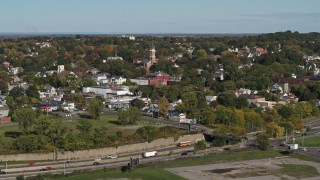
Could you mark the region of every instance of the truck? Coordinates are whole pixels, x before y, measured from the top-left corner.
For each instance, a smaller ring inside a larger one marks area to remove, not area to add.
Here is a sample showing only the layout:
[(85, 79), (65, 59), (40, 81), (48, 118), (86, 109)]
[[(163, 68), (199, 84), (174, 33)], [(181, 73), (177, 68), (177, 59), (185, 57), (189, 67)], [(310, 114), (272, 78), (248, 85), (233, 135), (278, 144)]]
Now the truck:
[(180, 123), (192, 124), (196, 124), (197, 122), (197, 120), (195, 119), (183, 119), (185, 118), (179, 120)]
[(288, 149), (291, 150), (297, 150), (298, 148), (298, 144), (288, 144)]
[(152, 157), (157, 155), (157, 151), (149, 151), (151, 152), (146, 152), (142, 153), (142, 156), (145, 158)]

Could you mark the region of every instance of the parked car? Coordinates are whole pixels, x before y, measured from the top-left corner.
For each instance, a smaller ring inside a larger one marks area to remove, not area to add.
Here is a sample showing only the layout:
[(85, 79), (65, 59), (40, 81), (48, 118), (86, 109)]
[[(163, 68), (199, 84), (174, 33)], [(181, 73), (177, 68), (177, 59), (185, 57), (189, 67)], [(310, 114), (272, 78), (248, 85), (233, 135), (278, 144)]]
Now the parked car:
[(27, 164), (28, 167), (35, 166), (37, 164), (35, 162), (31, 162)]
[(109, 155), (108, 154), (107, 159), (116, 159), (117, 157), (117, 155)]
[(94, 162), (93, 165), (100, 165), (102, 164), (98, 162)]
[(181, 156), (187, 156), (188, 154), (188, 152), (183, 152), (182, 151)]
[(287, 144), (286, 143), (283, 143), (279, 144), (279, 146), (287, 146)]
[(307, 151), (307, 149), (305, 148), (300, 148), (301, 151)]
[(51, 167), (48, 167), (40, 169), (40, 171), (50, 171), (55, 169)]

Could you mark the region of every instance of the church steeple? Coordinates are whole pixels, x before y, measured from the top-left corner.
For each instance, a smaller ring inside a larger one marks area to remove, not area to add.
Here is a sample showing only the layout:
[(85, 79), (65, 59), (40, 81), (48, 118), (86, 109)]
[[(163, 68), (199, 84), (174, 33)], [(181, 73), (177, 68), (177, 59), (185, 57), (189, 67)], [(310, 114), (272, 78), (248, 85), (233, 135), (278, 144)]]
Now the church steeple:
[(152, 64), (154, 64), (156, 61), (156, 51), (154, 47), (153, 47), (148, 51), (150, 51), (150, 55), (149, 58)]

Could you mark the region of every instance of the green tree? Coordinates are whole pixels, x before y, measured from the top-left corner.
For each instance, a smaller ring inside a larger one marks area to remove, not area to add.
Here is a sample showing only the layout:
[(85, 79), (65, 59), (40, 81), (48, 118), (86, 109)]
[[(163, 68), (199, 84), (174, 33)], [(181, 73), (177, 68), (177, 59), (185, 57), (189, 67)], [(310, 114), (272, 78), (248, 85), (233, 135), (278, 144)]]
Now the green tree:
[(36, 117), (36, 112), (35, 112), (30, 108), (20, 108), (16, 110), (15, 111), (13, 115), (15, 121), (19, 123), (19, 126), (22, 130), (24, 134), (27, 134), (30, 128), (31, 128), (35, 121)]
[(41, 115), (35, 120), (34, 125), (33, 127), (35, 131), (38, 135), (48, 135), (49, 129), (52, 123), (53, 119), (49, 118), (44, 115)]
[(195, 151), (202, 150), (206, 149), (207, 147), (207, 145), (205, 141), (203, 140), (196, 142), (194, 147)]
[(138, 128), (136, 132), (138, 134), (144, 139), (148, 141), (149, 142), (150, 142), (155, 138), (156, 134), (156, 128), (153, 126), (143, 126), (145, 127)]
[(39, 99), (40, 97), (40, 95), (36, 87), (32, 85), (30, 85), (26, 91), (26, 95), (30, 97), (33, 97)]
[(0, 80), (0, 93), (4, 93), (8, 92), (8, 83), (4, 81), (1, 79)]
[(230, 92), (225, 92), (227, 93), (222, 93), (218, 95), (217, 100), (219, 103), (220, 104), (227, 107), (234, 107), (236, 106), (236, 102), (237, 98), (234, 94)]
[(141, 108), (145, 107), (145, 105), (144, 101), (136, 98), (137, 99), (133, 99), (130, 103), (131, 106), (136, 107), (139, 109), (143, 109)]
[(264, 133), (262, 133), (258, 135), (256, 141), (260, 150), (264, 151), (268, 150), (270, 144), (269, 140), (269, 136), (266, 134)]
[(53, 122), (49, 128), (48, 135), (50, 141), (54, 146), (58, 148), (62, 148), (64, 143), (65, 137), (68, 131), (69, 132), (71, 131), (66, 127), (63, 125), (63, 121), (60, 119), (56, 119), (54, 124)]
[(85, 105), (85, 99), (83, 95), (78, 93), (73, 93), (75, 94), (71, 94), (71, 99), (74, 101), (77, 108), (82, 109)]
[(212, 126), (214, 124), (216, 119), (216, 115), (210, 108), (206, 108), (202, 113), (202, 122), (200, 122), (209, 126)]
[(100, 145), (98, 146), (103, 147), (107, 142), (107, 130), (109, 129), (104, 126), (101, 127), (95, 128), (94, 127), (93, 136), (93, 141), (95, 145)]
[(24, 96), (25, 92), (23, 88), (21, 87), (15, 87), (9, 92), (9, 96), (12, 96), (15, 100), (17, 97)]
[(77, 127), (76, 125), (77, 129), (81, 132), (79, 133), (86, 134), (90, 133), (90, 132), (92, 128), (92, 122), (91, 124), (90, 120), (86, 119), (80, 119), (78, 122)]
[(137, 121), (141, 119), (141, 112), (138, 108), (134, 107), (130, 107), (129, 109), (125, 110), (119, 110), (118, 113), (118, 120), (119, 124), (124, 125), (135, 124), (136, 122)]
[(103, 103), (100, 99), (96, 98), (94, 98), (89, 104), (88, 110), (90, 115), (95, 119), (98, 120), (100, 119), (101, 112), (103, 111)]

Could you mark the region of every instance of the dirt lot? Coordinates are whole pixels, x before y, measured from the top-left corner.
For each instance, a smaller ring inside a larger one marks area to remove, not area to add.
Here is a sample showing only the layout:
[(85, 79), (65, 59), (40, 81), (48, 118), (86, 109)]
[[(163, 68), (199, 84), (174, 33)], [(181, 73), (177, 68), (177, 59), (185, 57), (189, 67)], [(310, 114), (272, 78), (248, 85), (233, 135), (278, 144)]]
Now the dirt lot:
[(252, 180), (256, 179), (261, 180), (281, 180), (285, 179), (292, 180), (300, 179), (309, 180), (319, 180), (319, 176), (315, 177), (311, 177), (306, 174), (298, 172), (292, 172), (295, 173), (301, 177), (290, 176), (286, 174), (281, 171), (283, 165), (290, 165), (294, 164), (299, 165), (313, 166), (320, 174), (320, 164), (313, 162), (300, 160), (292, 158), (272, 158), (268, 159), (264, 159), (245, 161), (231, 162), (218, 164), (214, 164), (198, 166), (185, 167), (165, 169), (171, 172), (190, 180), (222, 180), (229, 179)]

